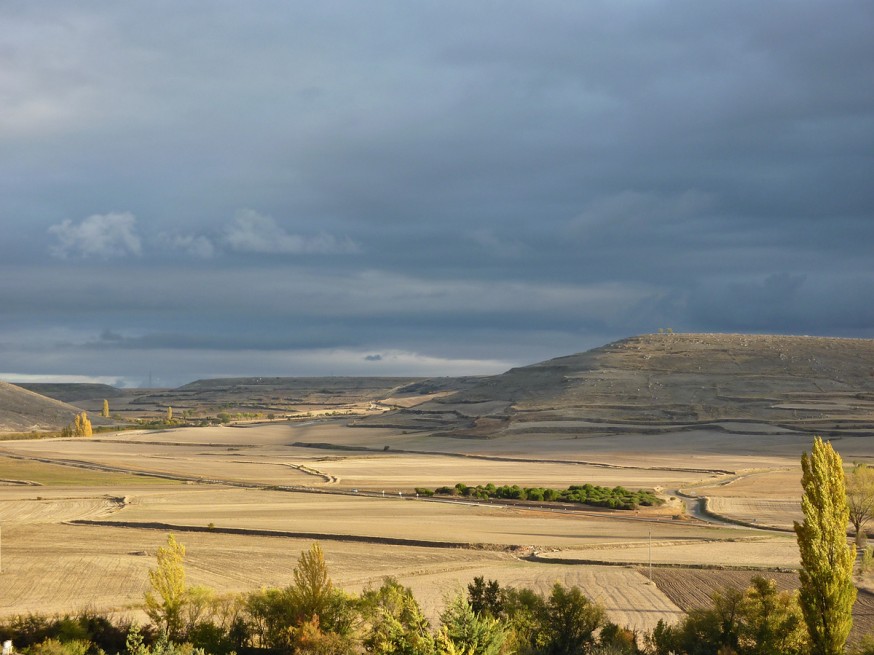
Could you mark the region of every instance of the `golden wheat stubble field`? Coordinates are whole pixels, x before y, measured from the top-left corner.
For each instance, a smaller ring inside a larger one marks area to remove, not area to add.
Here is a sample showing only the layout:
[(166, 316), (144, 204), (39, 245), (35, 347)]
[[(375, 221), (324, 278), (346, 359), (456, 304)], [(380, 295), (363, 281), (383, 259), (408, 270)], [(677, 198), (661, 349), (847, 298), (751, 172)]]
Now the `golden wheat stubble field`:
[[(660, 512), (613, 512), (415, 499), (414, 487), (486, 483), (560, 487), (588, 482), (610, 486), (659, 488), (669, 497), (675, 489), (732, 491), (718, 498), (745, 498), (749, 503), (798, 498), (797, 437), (781, 438), (782, 447), (755, 448), (761, 436), (732, 435), (728, 455), (719, 455), (715, 437), (698, 444), (670, 435), (619, 435), (580, 439), (544, 434), (485, 440), (434, 438), (392, 430), (348, 428), (339, 423), (278, 424), (117, 434), (92, 439), (2, 442), (0, 452), (0, 519), (2, 526), (1, 615), (33, 611), (70, 611), (85, 607), (128, 611), (140, 604), (154, 553), (171, 528), (188, 548), (189, 579), (227, 593), (289, 583), (296, 556), (316, 538), (323, 543), (335, 582), (354, 591), (393, 575), (412, 587), (432, 617), (437, 615), (445, 594), (461, 590), (476, 574), (545, 591), (556, 581), (578, 585), (605, 605), (612, 620), (646, 631), (660, 619), (676, 620), (679, 608), (631, 565), (661, 564), (730, 565), (794, 568), (798, 558), (791, 535), (702, 522), (683, 514), (679, 499)], [(613, 564), (542, 563), (519, 559), (533, 550), (541, 556)], [(312, 444), (332, 444), (369, 450), (314, 448)], [(174, 527), (142, 528), (157, 522)]]

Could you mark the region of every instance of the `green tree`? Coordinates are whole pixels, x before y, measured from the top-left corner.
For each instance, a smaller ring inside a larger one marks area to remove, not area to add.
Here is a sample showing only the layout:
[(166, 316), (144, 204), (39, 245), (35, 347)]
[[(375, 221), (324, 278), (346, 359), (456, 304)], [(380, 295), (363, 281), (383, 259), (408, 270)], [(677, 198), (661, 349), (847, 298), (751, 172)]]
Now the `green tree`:
[(578, 587), (567, 588), (556, 582), (549, 597), (546, 601), (540, 621), (539, 633), (535, 637), (539, 653), (546, 655), (575, 655), (586, 652), (594, 643), (594, 634), (605, 622), (606, 614), (604, 608), (589, 600)]
[(796, 592), (778, 592), (775, 580), (755, 575), (740, 604), (740, 622), (738, 644), (738, 652), (742, 655), (802, 655), (807, 652), (808, 641), (803, 617)]
[(107, 418), (111, 415), (110, 414), (109, 403), (107, 399), (104, 399), (101, 414), (102, 417)]
[(323, 552), (319, 544), (314, 542), (309, 550), (301, 553), (293, 574), (294, 580), (288, 592), (296, 617), (295, 624), (300, 625), (318, 616), (320, 630), (344, 634), (351, 630), (353, 619), (349, 600), (343, 592), (334, 588), (329, 576)]
[(500, 586), (497, 580), (489, 580), (487, 583), (483, 576), (478, 576), (467, 586), (468, 592), (468, 600), (474, 612), (480, 615), (486, 615), (495, 618), (500, 618), (502, 615), (502, 595)]
[(865, 527), (874, 514), (874, 469), (863, 463), (856, 463), (846, 479), (847, 502), (849, 509), (849, 519), (855, 530), (857, 547), (864, 547), (867, 541)]
[(404, 587), (393, 578), (386, 578), (379, 589), (365, 591), (361, 599), (362, 608), (369, 627), (362, 642), (367, 652), (379, 655), (433, 655), (435, 646), (428, 622), (409, 588)]
[(711, 655), (722, 651), (736, 653), (738, 647), (741, 630), (741, 611), (743, 592), (734, 588), (727, 588), (712, 594), (712, 606), (692, 609), (682, 622), (674, 626), (668, 626), (660, 621), (650, 638), (654, 646), (653, 650), (658, 655), (666, 655), (670, 653), (682, 653), (688, 655)]
[(166, 632), (171, 640), (180, 637), (183, 621), (182, 612), (186, 602), (186, 592), (184, 563), (185, 551), (184, 545), (176, 541), (174, 535), (168, 534), (166, 546), (159, 547), (156, 555), (157, 567), (149, 571), (149, 580), (153, 589), (145, 594), (146, 612), (156, 626)]
[(459, 595), (452, 600), (441, 615), (441, 628), (437, 638), (437, 654), (442, 655), (499, 655), (508, 634), (500, 620), (485, 616), (480, 616), (475, 613), (465, 598)]
[(806, 452), (801, 457), (803, 494), (802, 498), (803, 522), (794, 524), (801, 557), (800, 588), (800, 601), (809, 636), (812, 655), (841, 655), (852, 624), (852, 608), (857, 592), (851, 580), (855, 551), (847, 542), (846, 532), (849, 519), (845, 480), (841, 458), (831, 445), (816, 436), (810, 456)]
[(245, 602), (246, 610), (251, 620), (252, 633), (260, 647), (298, 652), (301, 638), (320, 644), (319, 648), (329, 643), (335, 645), (342, 642), (328, 637), (323, 640), (317, 635), (333, 635), (347, 636), (352, 630), (356, 617), (352, 600), (341, 590), (335, 589), (329, 577), (322, 548), (315, 542), (308, 551), (302, 552), (293, 573), (294, 582), (285, 589), (264, 589), (249, 594)]

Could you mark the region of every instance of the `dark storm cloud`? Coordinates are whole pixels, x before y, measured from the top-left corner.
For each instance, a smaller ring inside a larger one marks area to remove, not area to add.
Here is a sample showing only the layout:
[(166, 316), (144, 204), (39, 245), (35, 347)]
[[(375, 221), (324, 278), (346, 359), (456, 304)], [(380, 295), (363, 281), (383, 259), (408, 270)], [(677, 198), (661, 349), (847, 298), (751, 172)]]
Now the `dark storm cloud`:
[(2, 373), (80, 373), (129, 376), (155, 363), (181, 382), (200, 373), (281, 373), (281, 366), (394, 372), (525, 363), (661, 327), (688, 330), (742, 330), (873, 336), (870, 289), (874, 287), (874, 158), (874, 7), (865, 2), (500, 3), (211, 3), (208, 9), (176, 3), (8, 3), (0, 9), (0, 176)]

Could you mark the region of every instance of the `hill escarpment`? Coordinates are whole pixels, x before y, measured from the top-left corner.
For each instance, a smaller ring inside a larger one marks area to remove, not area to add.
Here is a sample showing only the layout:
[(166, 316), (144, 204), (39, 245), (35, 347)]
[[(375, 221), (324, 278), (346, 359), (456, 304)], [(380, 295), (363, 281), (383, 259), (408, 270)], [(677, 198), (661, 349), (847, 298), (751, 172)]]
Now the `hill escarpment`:
[(618, 430), (631, 425), (655, 430), (727, 422), (746, 422), (828, 433), (874, 433), (874, 340), (761, 335), (685, 334), (660, 334), (632, 337), (592, 350), (514, 369), (482, 380), (468, 388), (411, 408), (360, 422), (401, 427), (436, 429), (457, 436), (491, 436), (524, 432), (577, 433)]

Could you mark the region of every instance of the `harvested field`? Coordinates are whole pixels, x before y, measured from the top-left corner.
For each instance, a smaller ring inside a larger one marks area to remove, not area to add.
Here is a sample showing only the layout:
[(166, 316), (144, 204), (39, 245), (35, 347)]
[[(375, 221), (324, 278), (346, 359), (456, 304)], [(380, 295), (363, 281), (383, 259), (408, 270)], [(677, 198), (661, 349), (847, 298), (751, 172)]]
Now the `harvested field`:
[[(756, 572), (679, 569), (653, 569), (652, 573), (653, 581), (664, 594), (683, 611), (710, 606), (713, 593), (729, 588), (746, 589)], [(850, 637), (851, 643), (874, 630), (874, 593), (860, 589), (853, 610), (853, 627)], [(775, 580), (779, 590), (784, 591), (797, 589), (799, 585), (797, 573), (769, 573), (763, 576)], [(641, 569), (642, 573), (649, 575), (648, 571)]]
[(707, 509), (714, 514), (731, 519), (765, 527), (775, 527), (791, 531), (794, 521), (803, 521), (803, 515), (800, 508), (800, 501), (782, 500), (769, 500), (757, 498), (738, 498), (717, 496), (708, 498)]
[[(586, 594), (604, 604), (611, 619), (644, 631), (653, 628), (658, 619), (675, 620), (680, 614), (675, 605), (634, 570), (609, 567), (582, 567), (543, 565), (521, 562), (506, 554), (462, 549), (407, 549), (375, 545), (323, 543), (326, 559), (333, 578), (338, 585), (351, 591), (379, 585), (384, 577), (391, 575), (413, 588), (431, 620), (435, 621), (443, 605), (444, 595), (461, 591), (477, 574), (515, 586), (526, 586), (546, 593), (556, 581), (580, 585)], [(54, 526), (16, 526), (4, 531), (3, 574), (4, 593), (0, 599), (0, 615), (33, 611), (52, 612), (73, 611), (86, 607), (103, 611), (120, 610), (138, 606), (147, 587), (147, 570), (154, 566), (154, 552), (166, 539), (161, 531), (58, 525)], [(281, 538), (235, 536), (203, 533), (176, 535), (187, 547), (186, 568), (190, 584), (204, 584), (222, 592), (239, 592), (267, 586), (284, 586), (291, 583), (293, 567), (300, 552), (308, 548), (310, 541)]]
[(65, 521), (86, 519), (87, 520), (102, 519), (110, 516), (119, 510), (123, 505), (123, 499), (103, 496), (97, 497), (31, 499), (0, 500), (0, 521), (3, 525), (16, 524), (56, 523)]
[(789, 536), (772, 538), (753, 537), (721, 541), (690, 543), (686, 541), (667, 541), (654, 539), (651, 548), (648, 541), (630, 541), (624, 545), (615, 545), (611, 547), (595, 546), (544, 553), (550, 560), (557, 559), (580, 560), (635, 564), (647, 564), (651, 560), (654, 565), (676, 566), (686, 564), (710, 567), (737, 567), (771, 569), (790, 569), (799, 567), (799, 555), (796, 540)]
[(129, 485), (146, 485), (167, 484), (167, 481), (121, 473), (88, 470), (59, 465), (0, 456), (0, 479), (34, 483), (35, 485), (86, 487), (113, 487)]
[(332, 495), (208, 487), (190, 487), (182, 491), (145, 491), (133, 496), (126, 508), (110, 517), (114, 521), (132, 523), (162, 522), (170, 524), (205, 527), (212, 522), (218, 530), (225, 527), (358, 536), (372, 538), (410, 539), (490, 544), (498, 546), (538, 546), (567, 547), (583, 543), (611, 544), (618, 542), (617, 529), (630, 538), (642, 539), (651, 531), (660, 538), (694, 540), (730, 537), (738, 533), (734, 529), (700, 524), (690, 525), (674, 521), (653, 522), (636, 519), (633, 515), (619, 517), (605, 513), (528, 511), (502, 505), (354, 495)]
[(722, 481), (717, 484), (703, 484), (697, 486), (691, 490), (701, 495), (713, 497), (719, 496), (761, 498), (771, 500), (779, 499), (788, 500), (800, 503), (801, 493), (801, 472), (800, 465), (794, 465), (790, 468), (761, 471), (750, 471), (736, 477)]
[[(641, 630), (651, 629), (659, 618), (671, 621), (679, 616), (678, 604), (622, 562), (646, 564), (651, 533), (654, 563), (704, 565), (714, 561), (741, 566), (796, 567), (797, 556), (792, 539), (744, 528), (650, 513), (618, 512), (410, 498), (412, 488), (487, 482), (558, 487), (581, 483), (665, 489), (690, 488), (746, 516), (762, 512), (769, 501), (789, 513), (798, 493), (798, 435), (772, 435), (779, 443), (762, 444), (762, 434), (726, 434), (724, 430), (654, 434), (576, 435), (527, 434), (489, 440), (436, 437), (385, 429), (348, 428), (338, 422), (292, 423), (106, 434), (90, 439), (3, 442), (0, 478), (38, 482), (46, 486), (0, 485), (0, 519), (3, 523), (3, 585), (0, 615), (21, 611), (71, 611), (86, 606), (107, 610), (139, 607), (156, 548), (165, 541), (167, 529), (142, 529), (147, 522), (180, 526), (177, 536), (187, 547), (189, 581), (230, 593), (289, 583), (297, 555), (311, 544), (301, 533), (319, 534), (334, 581), (353, 591), (392, 575), (413, 588), (433, 619), (438, 614), (444, 595), (462, 588), (477, 575), (546, 592), (556, 580), (581, 586), (586, 594), (605, 604), (611, 619)], [(605, 565), (548, 564), (518, 559), (534, 546), (548, 557), (591, 560)], [(181, 477), (187, 484), (128, 474), (128, 470)], [(62, 524), (81, 519), (113, 522), (119, 526)], [(270, 485), (302, 486), (320, 493), (280, 491)], [(260, 536), (231, 530), (272, 531), (287, 536)], [(294, 443), (331, 444), (340, 448), (296, 447)], [(258, 485), (259, 489), (232, 487), (222, 482)], [(450, 547), (454, 544), (478, 544), (479, 549)], [(118, 472), (95, 471), (95, 467), (117, 467)], [(93, 468), (62, 466), (65, 460)], [(390, 538), (407, 545), (388, 545)]]
[(432, 488), (461, 482), (473, 486), (491, 482), (497, 485), (516, 484), (525, 487), (547, 486), (565, 488), (571, 484), (588, 483), (611, 487), (621, 483), (628, 488), (652, 488), (658, 486), (678, 486), (687, 481), (700, 479), (701, 473), (680, 473), (672, 471), (636, 469), (621, 470), (568, 463), (526, 463), (468, 458), (443, 457), (432, 455), (370, 455), (333, 457), (318, 463), (319, 469), (337, 478), (345, 486), (373, 489), (411, 490), (418, 486)]
[(609, 620), (643, 633), (652, 630), (660, 619), (672, 624), (682, 616), (682, 611), (655, 586), (648, 584), (648, 580), (638, 572), (628, 568), (590, 566), (586, 567), (554, 565), (528, 564), (518, 562), (497, 566), (486, 562), (477, 570), (468, 570), (466, 578), (455, 572), (434, 573), (401, 578), (401, 582), (412, 589), (429, 619), (435, 622), (446, 598), (458, 593), (466, 593), (466, 584), (479, 574), (488, 580), (498, 580), (502, 586), (526, 587), (547, 595), (556, 582), (569, 586), (578, 586), (588, 597), (605, 606)]

